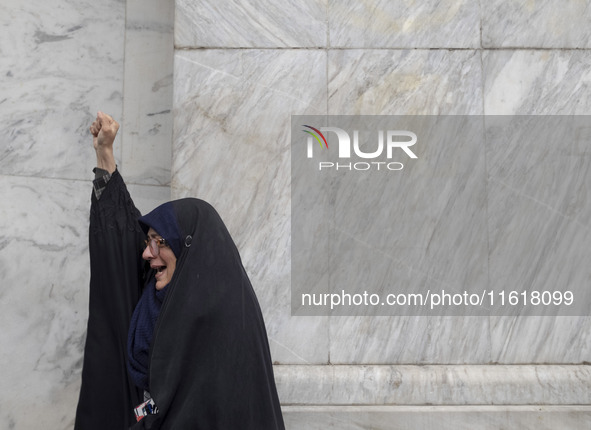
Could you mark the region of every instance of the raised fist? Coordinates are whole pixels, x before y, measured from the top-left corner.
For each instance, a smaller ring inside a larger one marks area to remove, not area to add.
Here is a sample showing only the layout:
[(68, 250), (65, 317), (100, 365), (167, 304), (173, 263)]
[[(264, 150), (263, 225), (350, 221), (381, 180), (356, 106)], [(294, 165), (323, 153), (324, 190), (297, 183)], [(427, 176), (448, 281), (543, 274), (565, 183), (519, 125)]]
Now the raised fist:
[(90, 131), (93, 136), (93, 145), (95, 150), (112, 149), (115, 138), (119, 128), (119, 124), (109, 115), (99, 111), (95, 120), (90, 127)]

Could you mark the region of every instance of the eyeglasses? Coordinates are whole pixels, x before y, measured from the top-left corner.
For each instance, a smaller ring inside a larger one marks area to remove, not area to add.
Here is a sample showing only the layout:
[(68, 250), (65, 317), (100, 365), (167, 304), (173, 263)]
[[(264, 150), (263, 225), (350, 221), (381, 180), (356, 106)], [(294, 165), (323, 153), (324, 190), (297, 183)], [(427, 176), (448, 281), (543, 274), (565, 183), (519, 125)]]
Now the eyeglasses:
[(155, 257), (159, 255), (159, 249), (165, 247), (169, 246), (168, 242), (163, 238), (147, 238), (144, 242), (145, 246), (144, 249), (150, 246), (150, 250), (153, 256)]

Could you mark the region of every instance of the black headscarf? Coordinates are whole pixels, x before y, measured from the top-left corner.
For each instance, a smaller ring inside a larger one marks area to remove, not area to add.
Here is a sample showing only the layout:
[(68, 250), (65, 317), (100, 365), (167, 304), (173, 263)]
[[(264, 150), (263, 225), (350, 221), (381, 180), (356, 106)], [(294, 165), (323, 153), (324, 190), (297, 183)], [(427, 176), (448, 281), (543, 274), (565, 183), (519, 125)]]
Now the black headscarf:
[[(157, 429), (256, 430), (285, 429), (277, 395), (265, 326), (258, 302), (235, 245), (223, 222), (213, 207), (204, 201), (196, 199), (183, 199), (168, 203), (167, 211), (172, 209), (181, 237), (175, 270), (167, 291), (155, 328), (150, 353), (149, 382), (150, 392), (159, 410), (158, 414), (147, 416), (133, 428)], [(151, 226), (166, 239), (166, 233), (158, 230), (150, 220), (160, 213), (162, 206), (142, 219), (141, 224), (145, 231)]]
[[(131, 319), (127, 345), (128, 355), (127, 367), (129, 374), (135, 385), (143, 390), (149, 391), (149, 353), (155, 327), (168, 286), (159, 290), (155, 289), (156, 279), (152, 276), (135, 308)], [(139, 218), (138, 222), (146, 236), (150, 228), (154, 229), (160, 236), (166, 240), (177, 259), (180, 257), (182, 240), (181, 235), (172, 204), (168, 202), (160, 206), (148, 214)]]

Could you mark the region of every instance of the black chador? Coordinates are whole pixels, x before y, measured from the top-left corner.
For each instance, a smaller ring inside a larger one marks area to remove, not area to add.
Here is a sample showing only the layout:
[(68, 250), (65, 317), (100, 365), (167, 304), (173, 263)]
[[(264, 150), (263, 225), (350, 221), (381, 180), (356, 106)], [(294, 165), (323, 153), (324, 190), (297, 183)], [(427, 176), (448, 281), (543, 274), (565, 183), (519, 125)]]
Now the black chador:
[[(141, 220), (119, 173), (115, 171), (99, 199), (92, 195), (90, 222), (90, 256), (91, 260), (90, 309), (82, 375), (82, 384), (75, 425), (78, 430), (158, 429), (249, 430), (285, 429), (276, 390), (266, 331), (259, 305), (232, 238), (214, 208), (202, 200), (184, 199), (171, 202), (156, 209)], [(141, 258), (147, 229), (151, 227), (158, 232), (158, 217), (173, 215), (180, 234), (176, 267), (161, 304), (149, 349), (148, 390), (158, 412), (144, 417), (137, 423), (133, 408), (143, 402), (145, 393), (134, 384), (128, 372), (128, 334), (131, 318), (144, 286), (151, 287), (154, 274)]]

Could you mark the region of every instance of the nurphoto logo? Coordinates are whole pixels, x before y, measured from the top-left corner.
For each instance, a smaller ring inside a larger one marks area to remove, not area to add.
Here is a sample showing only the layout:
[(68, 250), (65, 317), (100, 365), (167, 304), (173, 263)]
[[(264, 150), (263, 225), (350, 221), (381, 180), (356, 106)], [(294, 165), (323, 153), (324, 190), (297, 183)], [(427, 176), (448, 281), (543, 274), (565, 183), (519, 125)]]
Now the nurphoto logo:
[[(338, 127), (321, 127), (317, 128), (309, 125), (302, 125), (308, 129), (301, 130), (307, 133), (307, 159), (314, 159), (314, 149), (316, 141), (322, 150), (329, 150), (328, 140), (323, 133), (331, 132), (335, 134), (338, 140), (338, 160), (330, 161), (318, 161), (318, 170), (340, 170), (357, 171), (378, 170), (389, 170), (393, 171), (402, 170), (404, 166), (403, 162), (391, 160), (394, 156), (398, 157), (405, 153), (405, 158), (418, 159), (417, 155), (409, 148), (417, 143), (417, 136), (414, 132), (405, 130), (377, 130), (377, 150), (370, 152), (364, 152), (359, 136), (359, 130), (352, 130), (353, 138), (353, 158), (351, 152), (351, 138), (348, 132)], [(357, 158), (370, 161), (353, 161)]]

